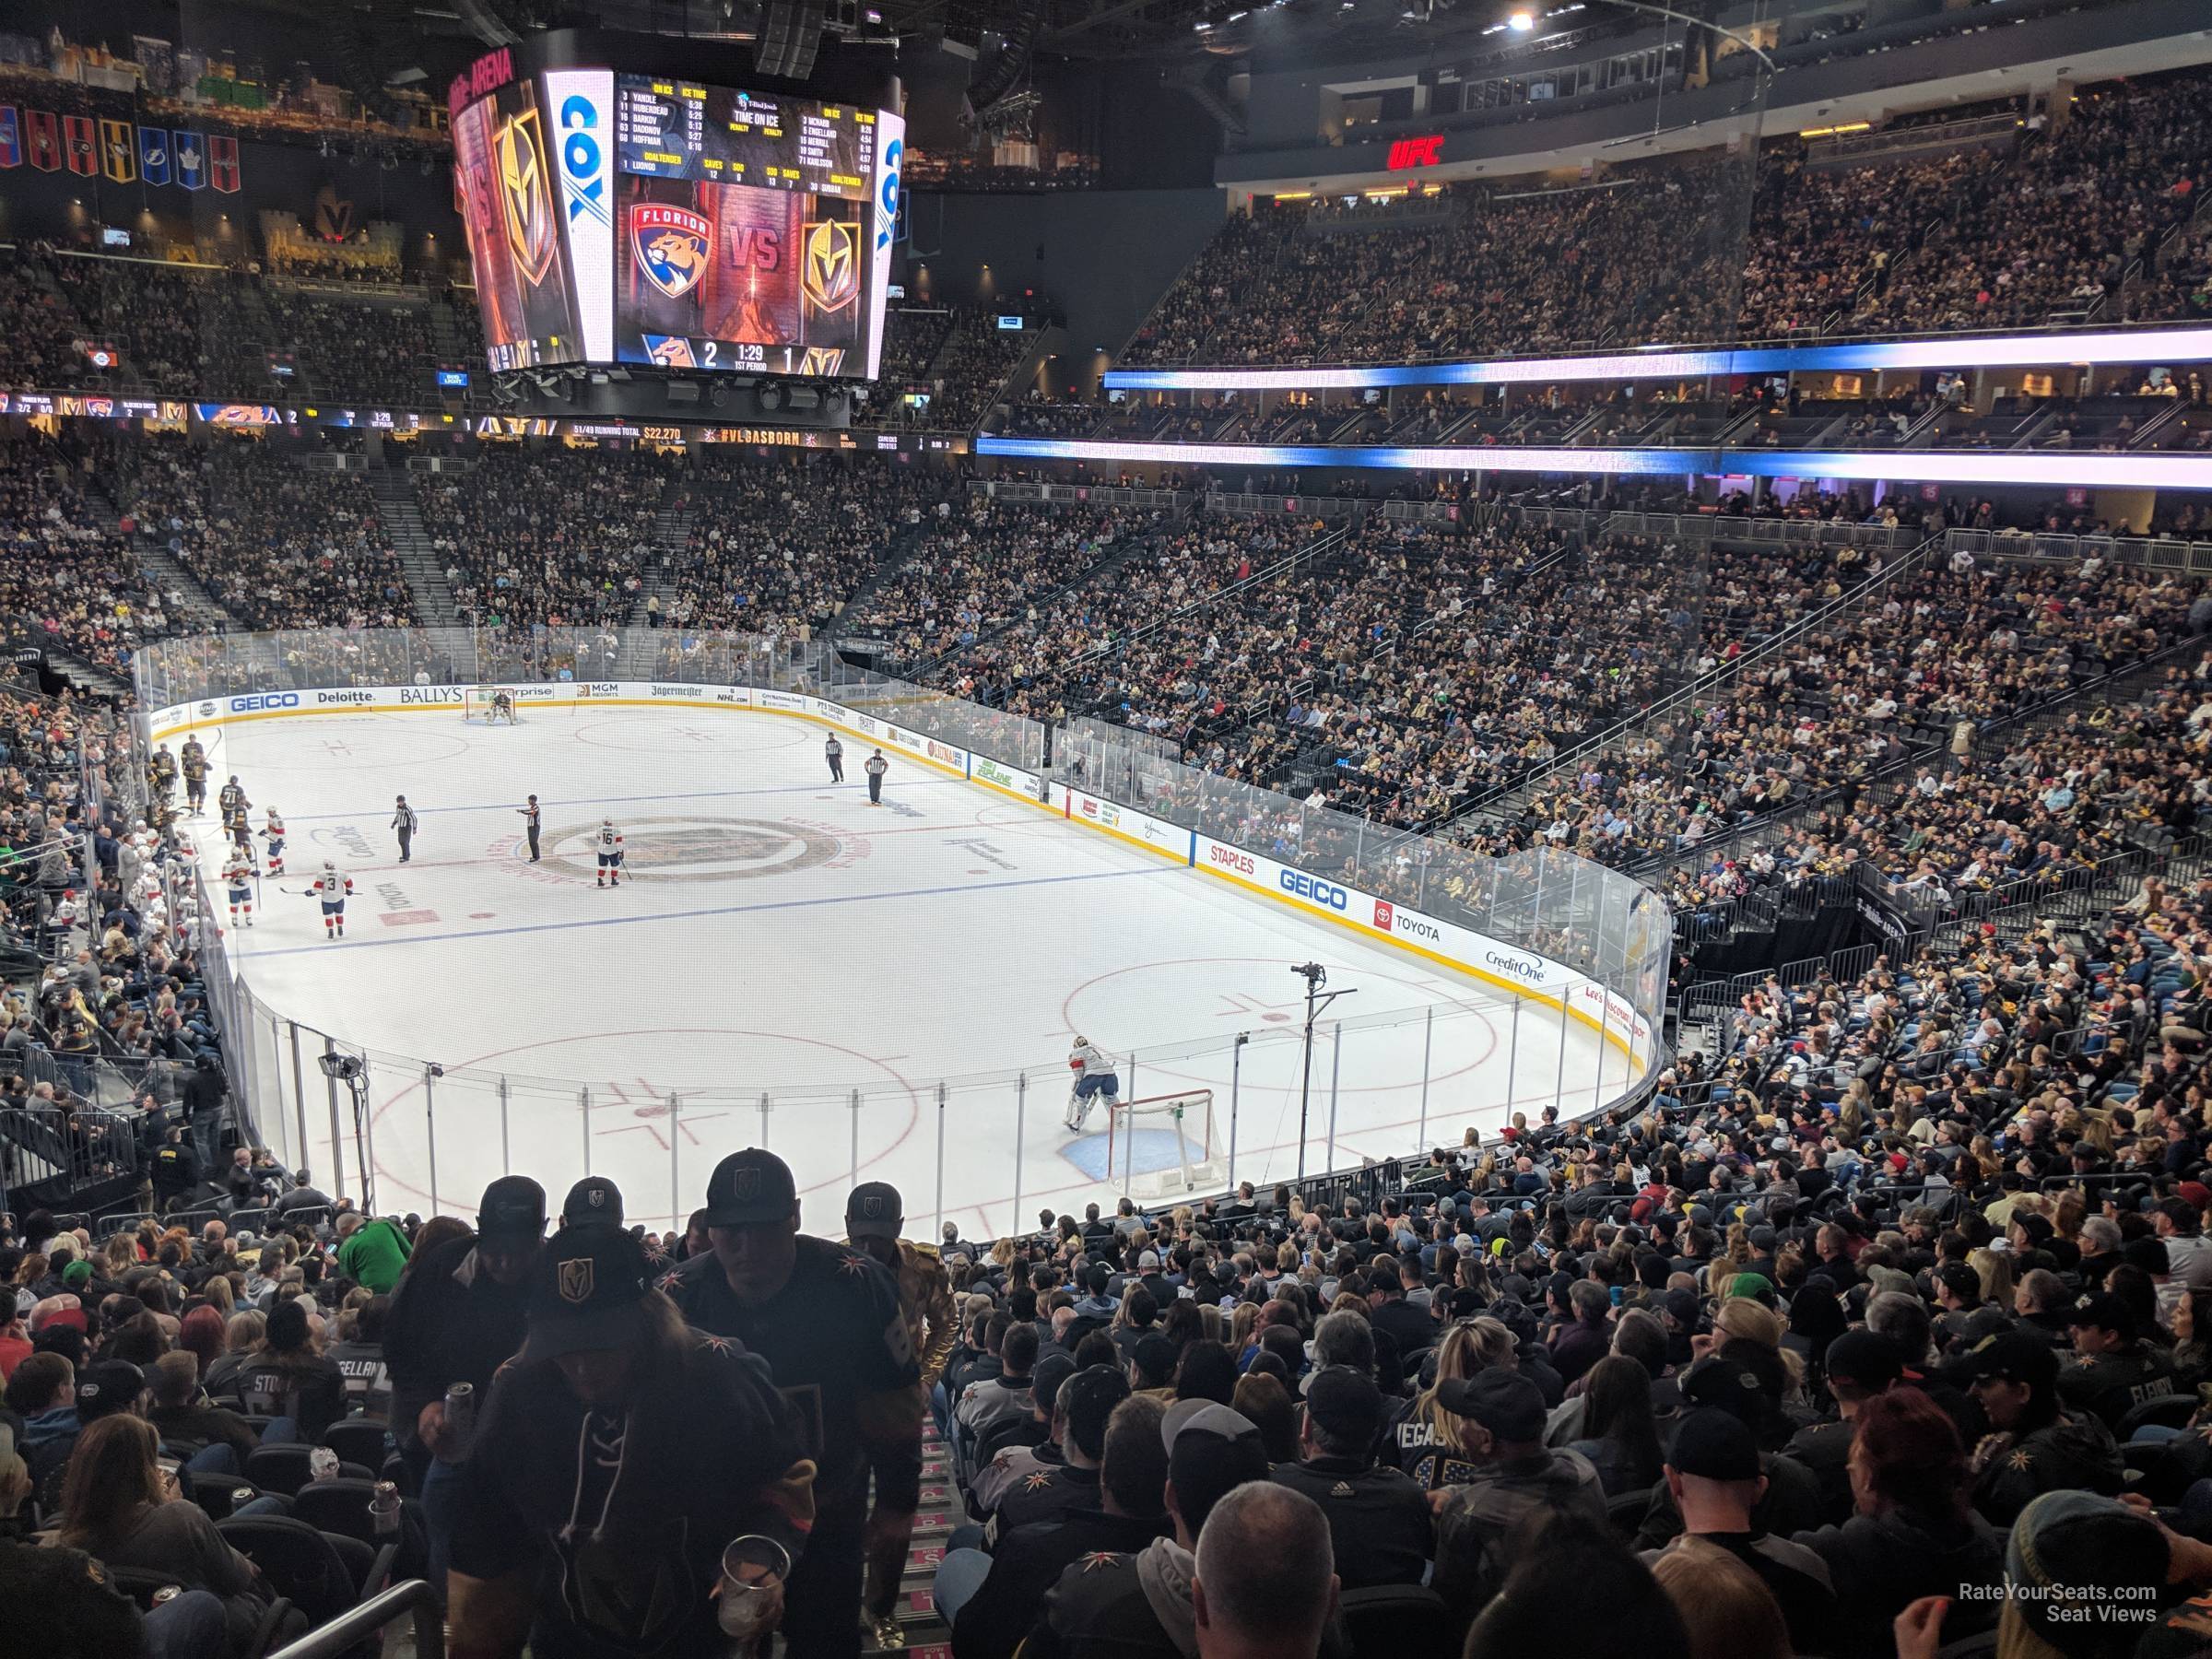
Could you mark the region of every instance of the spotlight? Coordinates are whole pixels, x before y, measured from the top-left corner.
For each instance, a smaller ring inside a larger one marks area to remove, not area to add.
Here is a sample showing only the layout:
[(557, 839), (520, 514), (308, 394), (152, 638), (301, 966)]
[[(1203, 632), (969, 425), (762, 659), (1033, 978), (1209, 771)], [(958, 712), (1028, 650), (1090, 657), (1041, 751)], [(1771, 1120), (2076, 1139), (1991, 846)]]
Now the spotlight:
[(1516, 32), (1529, 32), (1535, 28), (1535, 18), (1532, 12), (1526, 9), (1517, 9), (1508, 16), (1507, 23), (1510, 29)]

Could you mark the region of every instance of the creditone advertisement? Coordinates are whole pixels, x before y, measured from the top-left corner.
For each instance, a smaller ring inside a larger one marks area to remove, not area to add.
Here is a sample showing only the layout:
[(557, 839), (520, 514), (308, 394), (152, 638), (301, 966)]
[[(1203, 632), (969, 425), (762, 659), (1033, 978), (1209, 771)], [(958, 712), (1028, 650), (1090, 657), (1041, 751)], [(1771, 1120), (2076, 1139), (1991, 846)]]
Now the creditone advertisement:
[[(782, 689), (647, 681), (580, 681), (515, 684), (517, 700), (534, 712), (569, 712), (581, 715), (601, 707), (733, 708), (817, 720), (864, 744), (984, 786), (1220, 879), (1249, 892), (1558, 1009), (1620, 1048), (1636, 1068), (1646, 1065), (1653, 1048), (1653, 1027), (1626, 998), (1551, 958), (1160, 818), (1099, 794), (1044, 779), (832, 700)], [(194, 700), (157, 709), (148, 715), (148, 735), (156, 744), (229, 724), (326, 714), (416, 711), (461, 718), (466, 689), (459, 686), (404, 686), (248, 691)]]

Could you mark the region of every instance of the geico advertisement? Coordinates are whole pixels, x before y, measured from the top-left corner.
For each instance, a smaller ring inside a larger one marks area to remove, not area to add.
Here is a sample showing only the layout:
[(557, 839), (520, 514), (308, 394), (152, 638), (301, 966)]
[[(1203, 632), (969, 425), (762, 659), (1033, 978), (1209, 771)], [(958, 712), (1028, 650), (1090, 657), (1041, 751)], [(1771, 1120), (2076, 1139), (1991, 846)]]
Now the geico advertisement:
[(1276, 894), (1296, 908), (1323, 912), (1511, 983), (1517, 990), (1558, 996), (1586, 982), (1581, 975), (1551, 959), (1494, 940), (1488, 936), (1211, 838), (1200, 837), (1195, 864), (1240, 883)]

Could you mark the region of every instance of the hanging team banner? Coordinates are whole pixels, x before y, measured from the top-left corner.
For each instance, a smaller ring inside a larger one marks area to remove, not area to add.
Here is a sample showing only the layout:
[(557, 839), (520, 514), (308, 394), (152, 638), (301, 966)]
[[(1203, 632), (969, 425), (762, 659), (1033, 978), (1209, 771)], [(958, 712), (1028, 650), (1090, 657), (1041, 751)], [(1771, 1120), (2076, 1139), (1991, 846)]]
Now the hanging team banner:
[(100, 124), (104, 171), (110, 179), (122, 184), (135, 182), (137, 175), (137, 154), (132, 122), (102, 118)]
[(100, 170), (95, 122), (91, 117), (68, 115), (63, 117), (65, 159), (69, 171), (79, 176), (97, 176)]
[(19, 166), (23, 159), (20, 141), (18, 109), (11, 105), (0, 105), (0, 169), (13, 169)]
[(31, 168), (51, 172), (60, 168), (60, 151), (57, 140), (56, 117), (52, 111), (31, 109), (24, 111), (28, 158)]
[(206, 183), (206, 140), (205, 135), (186, 130), (178, 130), (173, 136), (176, 182), (188, 192), (203, 189)]
[(169, 149), (170, 135), (165, 129), (143, 126), (138, 127), (139, 170), (145, 182), (155, 185), (169, 184), (171, 172)]
[(238, 140), (235, 136), (218, 136), (212, 137), (209, 143), (209, 169), (211, 183), (218, 193), (236, 194), (241, 189)]

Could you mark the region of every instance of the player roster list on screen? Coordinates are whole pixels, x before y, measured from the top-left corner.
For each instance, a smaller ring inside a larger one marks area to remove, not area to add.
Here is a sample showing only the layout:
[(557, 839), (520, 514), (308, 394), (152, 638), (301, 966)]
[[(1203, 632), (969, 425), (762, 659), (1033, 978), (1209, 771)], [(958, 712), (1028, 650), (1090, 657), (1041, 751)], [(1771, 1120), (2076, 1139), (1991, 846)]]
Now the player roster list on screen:
[(614, 343), (618, 360), (669, 368), (825, 376), (875, 375), (889, 255), (885, 203), (894, 209), (900, 124), (893, 116), (865, 109), (639, 76), (616, 76), (616, 264)]

